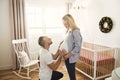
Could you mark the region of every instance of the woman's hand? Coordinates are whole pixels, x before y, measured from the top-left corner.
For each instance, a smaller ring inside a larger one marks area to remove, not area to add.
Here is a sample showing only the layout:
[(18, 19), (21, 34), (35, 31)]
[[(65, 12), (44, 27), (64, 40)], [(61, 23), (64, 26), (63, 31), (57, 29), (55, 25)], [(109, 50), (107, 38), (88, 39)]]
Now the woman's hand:
[(65, 60), (68, 59), (67, 52), (64, 48), (62, 51), (62, 55)]
[(70, 57), (74, 55), (70, 52), (67, 53), (66, 50), (62, 50), (62, 54), (64, 59), (66, 60)]
[(62, 52), (60, 49), (59, 51), (59, 55), (65, 59), (66, 61), (67, 57), (66, 54), (66, 50), (63, 49)]
[(66, 60), (69, 58), (67, 54), (62, 57)]
[(62, 51), (62, 54), (63, 56), (67, 54), (67, 52), (64, 48)]
[(67, 51), (65, 49), (61, 50), (63, 51), (59, 50), (59, 55), (60, 55), (66, 60), (70, 57), (74, 55), (70, 52), (68, 54)]

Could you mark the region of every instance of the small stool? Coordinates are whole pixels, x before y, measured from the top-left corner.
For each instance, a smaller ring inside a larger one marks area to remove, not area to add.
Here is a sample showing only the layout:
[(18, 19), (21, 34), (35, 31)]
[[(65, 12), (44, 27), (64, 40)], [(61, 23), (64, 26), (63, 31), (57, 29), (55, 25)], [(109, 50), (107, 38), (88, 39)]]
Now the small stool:
[(113, 70), (112, 73), (112, 80), (120, 80), (120, 68), (117, 68)]

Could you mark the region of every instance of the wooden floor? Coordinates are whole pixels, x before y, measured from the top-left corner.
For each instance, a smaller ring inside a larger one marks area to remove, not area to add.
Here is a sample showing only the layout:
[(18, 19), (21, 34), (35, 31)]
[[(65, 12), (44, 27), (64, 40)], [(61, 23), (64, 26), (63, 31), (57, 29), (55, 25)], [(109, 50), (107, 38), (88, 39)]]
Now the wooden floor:
[[(24, 79), (23, 79), (17, 76), (12, 72), (14, 70), (2, 70), (4, 71), (0, 71), (0, 80), (26, 80)], [(63, 61), (62, 61), (58, 69), (56, 69), (64, 74), (64, 77), (60, 80), (69, 80), (69, 76), (68, 75)], [(79, 72), (76, 71), (76, 74), (77, 80), (92, 80), (90, 79)], [(30, 80), (38, 80), (38, 72), (33, 72), (31, 73), (30, 74), (30, 75), (32, 79)], [(103, 80), (104, 80), (104, 79), (103, 78)]]

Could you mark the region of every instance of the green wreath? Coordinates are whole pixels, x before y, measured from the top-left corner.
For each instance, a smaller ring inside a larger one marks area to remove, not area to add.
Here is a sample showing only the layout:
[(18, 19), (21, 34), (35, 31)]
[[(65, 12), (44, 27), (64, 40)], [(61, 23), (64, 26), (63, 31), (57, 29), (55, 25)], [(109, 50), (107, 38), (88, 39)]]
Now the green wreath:
[[(113, 22), (112, 22), (111, 18), (107, 17), (103, 17), (100, 21), (99, 23), (99, 27), (101, 31), (101, 32), (106, 33), (110, 32), (113, 26)], [(107, 23), (107, 26), (105, 28), (105, 23)]]

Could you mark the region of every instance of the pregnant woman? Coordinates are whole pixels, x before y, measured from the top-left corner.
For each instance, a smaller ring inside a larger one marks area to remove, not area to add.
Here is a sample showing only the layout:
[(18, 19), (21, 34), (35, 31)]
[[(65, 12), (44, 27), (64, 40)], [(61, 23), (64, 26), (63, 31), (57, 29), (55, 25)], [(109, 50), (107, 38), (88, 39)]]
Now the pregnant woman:
[(73, 18), (70, 14), (66, 14), (62, 19), (63, 19), (63, 23), (66, 29), (67, 29), (66, 36), (62, 43), (60, 47), (60, 50), (62, 50), (61, 56), (62, 55), (65, 61), (65, 66), (66, 64), (67, 71), (69, 75), (70, 80), (76, 80), (75, 70), (75, 66), (78, 59), (80, 55), (80, 51), (82, 42), (82, 37), (80, 31), (80, 30), (75, 23)]

